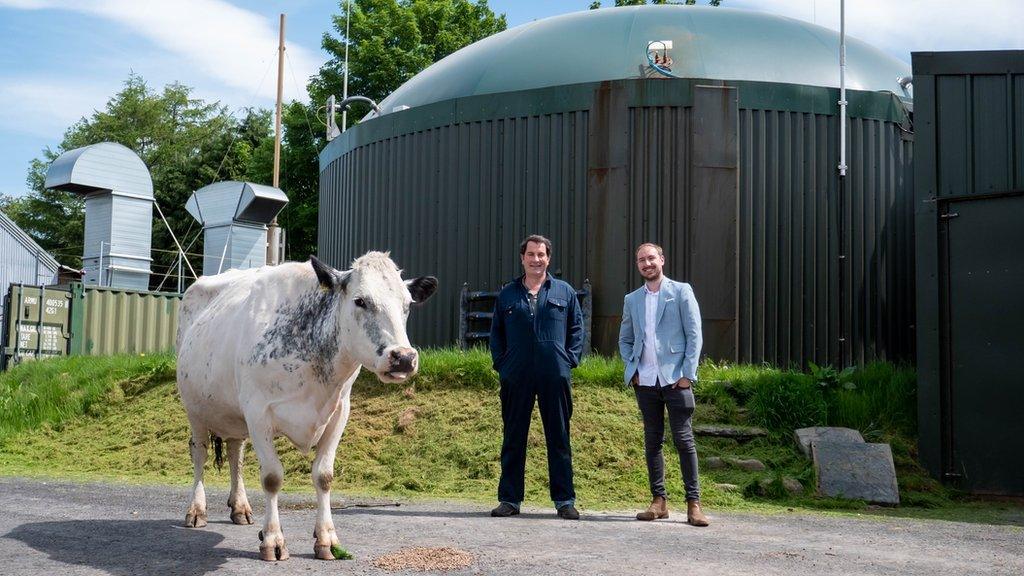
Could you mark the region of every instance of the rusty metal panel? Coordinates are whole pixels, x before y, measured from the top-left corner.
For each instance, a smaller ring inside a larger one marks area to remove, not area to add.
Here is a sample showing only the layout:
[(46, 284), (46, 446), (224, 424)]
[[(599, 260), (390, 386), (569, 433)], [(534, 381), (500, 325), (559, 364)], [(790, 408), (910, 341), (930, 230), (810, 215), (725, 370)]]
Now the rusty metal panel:
[(114, 354), (170, 351), (174, 350), (181, 296), (177, 294), (130, 291), (89, 286), (85, 288), (84, 300), (80, 303), (85, 307), (83, 318), (83, 334), (74, 338), (83, 338), (82, 352), (87, 355), (109, 355)]
[(737, 285), (738, 183), (739, 169), (737, 88), (722, 86), (695, 86), (691, 122), (692, 161), (690, 197), (689, 240), (683, 247), (691, 260), (690, 273), (701, 311), (703, 323), (704, 356), (722, 361), (733, 362), (737, 361)]

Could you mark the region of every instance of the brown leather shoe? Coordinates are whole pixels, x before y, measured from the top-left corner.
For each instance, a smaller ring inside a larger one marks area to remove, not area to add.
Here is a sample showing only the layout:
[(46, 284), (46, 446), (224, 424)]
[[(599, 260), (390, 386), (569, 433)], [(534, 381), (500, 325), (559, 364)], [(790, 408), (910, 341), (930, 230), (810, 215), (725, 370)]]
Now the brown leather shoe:
[(687, 503), (687, 523), (694, 526), (704, 527), (709, 525), (709, 522), (707, 518), (703, 513), (698, 500), (689, 500)]
[(661, 519), (668, 518), (669, 514), (665, 497), (659, 496), (653, 497), (653, 499), (648, 509), (635, 515), (637, 520), (646, 521), (652, 521), (656, 519)]

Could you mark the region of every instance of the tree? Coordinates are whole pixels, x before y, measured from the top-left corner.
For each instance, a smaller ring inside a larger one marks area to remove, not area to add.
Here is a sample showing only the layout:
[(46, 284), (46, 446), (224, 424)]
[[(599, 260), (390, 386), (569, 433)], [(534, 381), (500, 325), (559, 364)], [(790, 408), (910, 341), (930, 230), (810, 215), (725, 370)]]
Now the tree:
[[(379, 102), (413, 76), (434, 62), (469, 44), (506, 29), (505, 15), (496, 16), (484, 0), (472, 3), (467, 0), (352, 0), (349, 36), (349, 95), (362, 95)], [(310, 83), (309, 92), (312, 102), (322, 105), (330, 95), (342, 96), (346, 31), (345, 1), (339, 3), (342, 13), (332, 18), (335, 35), (324, 33), (322, 47), (332, 56)]]
[[(505, 15), (495, 16), (484, 0), (472, 3), (467, 0), (353, 0), (351, 5), (349, 94), (366, 96), (379, 102), (410, 78), (434, 62), (467, 45), (506, 29)], [(289, 196), (289, 204), (279, 217), (279, 223), (288, 231), (286, 254), (291, 259), (303, 259), (316, 252), (319, 197), (319, 151), (327, 144), (321, 128), (311, 120), (330, 95), (341, 96), (343, 92), (345, 37), (345, 0), (338, 3), (342, 14), (332, 17), (335, 36), (328, 32), (323, 36), (323, 48), (332, 56), (308, 85), (311, 104), (308, 108), (297, 102), (290, 103), (283, 111), (283, 134), (281, 187)], [(355, 106), (349, 115), (350, 120), (368, 109)]]
[[(15, 200), (9, 215), (44, 248), (54, 253), (62, 263), (80, 267), (84, 227), (83, 202), (73, 194), (44, 189), (45, 174), (53, 160), (65, 151), (104, 141), (118, 142), (135, 151), (149, 168), (153, 181), (155, 197), (180, 241), (187, 242), (195, 236), (198, 225), (183, 207), (192, 191), (218, 180), (243, 179), (271, 161), (261, 151), (270, 137), (270, 115), (267, 111), (248, 110), (241, 121), (234, 119), (223, 106), (193, 98), (189, 87), (177, 83), (168, 85), (159, 93), (152, 91), (141, 77), (132, 74), (120, 91), (107, 102), (105, 109), (78, 121), (67, 130), (58, 150), (44, 149), (42, 158), (33, 159), (27, 179), (31, 192), (26, 197)], [(154, 209), (153, 238), (153, 271), (160, 274), (170, 268), (178, 255), (170, 235)], [(201, 237), (189, 252), (202, 252)]]

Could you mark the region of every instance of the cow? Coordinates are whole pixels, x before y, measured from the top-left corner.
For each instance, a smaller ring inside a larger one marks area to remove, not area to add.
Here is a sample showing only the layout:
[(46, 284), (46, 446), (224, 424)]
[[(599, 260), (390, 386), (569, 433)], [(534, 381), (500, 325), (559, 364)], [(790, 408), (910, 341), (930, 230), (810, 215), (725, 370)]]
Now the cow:
[(339, 271), (312, 256), (308, 263), (289, 263), (202, 277), (187, 290), (181, 303), (177, 343), (177, 387), (191, 427), (189, 447), (194, 470), (193, 496), (185, 518), (186, 526), (198, 528), (208, 523), (203, 473), (212, 438), (219, 465), (222, 441), (227, 443), (231, 482), (228, 504), (233, 524), (252, 524), (253, 514), (241, 477), (245, 439), (250, 439), (260, 463), (260, 479), (267, 499), (260, 546), (260, 559), (270, 561), (289, 558), (279, 520), (277, 496), (283, 482), (283, 468), (273, 444), (275, 436), (284, 436), (303, 452), (316, 450), (311, 472), (317, 500), (314, 551), (316, 558), (333, 559), (331, 548), (339, 544), (329, 505), (336, 450), (350, 414), (350, 389), (363, 366), (385, 383), (401, 382), (413, 377), (418, 369), (418, 352), (410, 346), (405, 328), (411, 304), (425, 302), (437, 288), (437, 278), (427, 276), (405, 281), (388, 253), (369, 252), (355, 260), (349, 270)]

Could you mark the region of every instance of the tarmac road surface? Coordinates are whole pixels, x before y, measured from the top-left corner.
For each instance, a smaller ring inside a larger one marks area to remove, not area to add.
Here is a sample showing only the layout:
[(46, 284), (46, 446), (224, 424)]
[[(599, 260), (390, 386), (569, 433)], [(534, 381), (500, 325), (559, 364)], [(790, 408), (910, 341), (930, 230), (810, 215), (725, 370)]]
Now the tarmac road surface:
[(447, 574), (550, 575), (558, 574), (759, 575), (947, 575), (1024, 575), (1024, 529), (1017, 526), (791, 513), (769, 516), (708, 510), (713, 525), (705, 529), (685, 525), (685, 513), (673, 512), (671, 519), (647, 523), (635, 521), (631, 512), (598, 512), (582, 509), (583, 519), (577, 522), (558, 519), (550, 509), (526, 509), (519, 517), (490, 519), (487, 506), (450, 502), (400, 504), (343, 502), (333, 512), (342, 545), (356, 557), (353, 561), (316, 561), (312, 555), (313, 495), (283, 495), (281, 518), (291, 558), (283, 562), (261, 562), (257, 556), (262, 497), (257, 489), (249, 493), (257, 515), (255, 526), (235, 526), (228, 519), (225, 488), (208, 488), (209, 526), (198, 530), (181, 527), (191, 492), (186, 488), (59, 482), (0, 477), (0, 575), (117, 575), (163, 574), (190, 575), (395, 574), (374, 567), (372, 559), (410, 547), (451, 547), (470, 552), (476, 559), (470, 566)]

